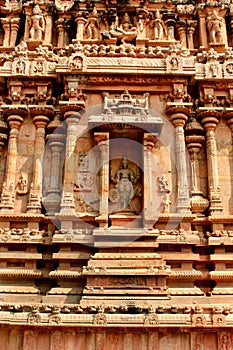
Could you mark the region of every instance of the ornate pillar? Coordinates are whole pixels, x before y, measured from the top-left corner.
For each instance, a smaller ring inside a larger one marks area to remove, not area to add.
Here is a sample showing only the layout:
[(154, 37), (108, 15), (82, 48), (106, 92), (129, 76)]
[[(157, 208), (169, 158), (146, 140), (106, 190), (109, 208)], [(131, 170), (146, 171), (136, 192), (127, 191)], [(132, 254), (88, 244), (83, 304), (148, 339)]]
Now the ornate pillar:
[(1, 198), (0, 211), (11, 211), (13, 210), (15, 195), (15, 180), (17, 160), (17, 147), (19, 130), (24, 119), (27, 114), (27, 112), (23, 109), (16, 108), (12, 109), (8, 108), (5, 113), (8, 117), (7, 120), (9, 124), (10, 128), (10, 132), (8, 144), (8, 150), (6, 168), (6, 175)]
[(8, 18), (1, 18), (1, 22), (3, 27), (4, 32), (3, 47), (9, 47), (10, 45), (10, 19)]
[(197, 26), (197, 21), (187, 21), (188, 26), (187, 31), (187, 38), (188, 48), (191, 50), (195, 49), (194, 48), (194, 42), (193, 37), (195, 30)]
[(181, 44), (183, 48), (187, 48), (186, 31), (186, 21), (180, 21), (178, 25), (178, 32), (180, 39)]
[(143, 165), (144, 169), (144, 190), (143, 194), (144, 198), (144, 227), (151, 227), (157, 220), (159, 213), (158, 208), (156, 208), (154, 198), (153, 184), (152, 169), (152, 150), (156, 144), (158, 135), (154, 133), (144, 133), (143, 146), (144, 144), (144, 161)]
[(86, 22), (85, 18), (83, 18), (81, 13), (78, 12), (76, 15), (77, 28), (76, 39), (79, 40), (83, 40), (84, 38), (84, 26)]
[(46, 6), (45, 11), (44, 17), (45, 19), (45, 29), (44, 36), (43, 45), (51, 45), (52, 43), (52, 39), (53, 21), (52, 12), (50, 8)]
[[(75, 148), (76, 150), (76, 144), (79, 133), (79, 121), (81, 116), (80, 112), (82, 108), (78, 105), (69, 105), (62, 108), (62, 112), (66, 121), (67, 127), (66, 142), (65, 165), (64, 170), (63, 191), (61, 207), (61, 212), (66, 211), (74, 211), (75, 209), (73, 196), (74, 188), (74, 184), (76, 183), (75, 174), (75, 167), (77, 167), (77, 158)], [(67, 197), (69, 199), (67, 202)]]
[(11, 21), (11, 27), (10, 42), (9, 41), (10, 47), (15, 47), (15, 45), (16, 41), (19, 28), (20, 20), (19, 18), (12, 18)]
[(49, 146), (51, 149), (51, 159), (50, 186), (45, 198), (44, 197), (43, 201), (46, 211), (48, 215), (52, 215), (59, 211), (60, 202), (61, 198), (61, 166), (62, 168), (61, 159), (61, 152), (64, 146), (63, 139), (63, 134), (60, 134), (59, 131), (50, 135), (49, 140)]
[(64, 18), (61, 18), (61, 17), (54, 23), (56, 23), (58, 35), (57, 47), (60, 48), (64, 47), (65, 43), (65, 37)]
[(35, 108), (31, 111), (31, 115), (33, 118), (34, 123), (36, 127), (36, 134), (34, 156), (32, 182), (30, 187), (29, 200), (27, 208), (27, 212), (41, 213), (42, 184), (42, 159), (44, 154), (45, 144), (45, 129), (50, 117), (53, 115), (53, 110), (46, 108)]
[(205, 11), (201, 10), (198, 11), (199, 19), (199, 26), (198, 30), (199, 32), (199, 40), (200, 46), (207, 47), (208, 45), (207, 37), (206, 26), (206, 16)]
[(25, 20), (24, 38), (24, 41), (27, 42), (29, 38), (30, 23), (30, 19), (32, 12), (32, 8), (28, 5), (24, 5), (24, 9), (26, 17)]
[(96, 219), (96, 220), (99, 224), (100, 227), (104, 228), (108, 227), (108, 217), (109, 183), (109, 133), (107, 132), (96, 132), (94, 135), (96, 141), (97, 141), (101, 156), (100, 165), (101, 163), (100, 176), (100, 206), (99, 210), (100, 214)]
[(206, 147), (207, 159), (208, 181), (209, 199), (210, 203), (209, 210), (210, 215), (221, 213), (223, 209), (221, 201), (221, 193), (219, 183), (218, 169), (217, 156), (217, 148), (215, 136), (215, 130), (218, 123), (218, 118), (222, 117), (221, 116), (221, 112), (211, 110), (209, 111), (206, 110), (199, 112), (198, 117), (201, 118), (203, 124), (206, 131)]
[(186, 126), (186, 141), (187, 147), (189, 151), (191, 160), (192, 180), (192, 193), (191, 206), (192, 212), (196, 213), (199, 216), (203, 216), (203, 212), (207, 209), (209, 203), (207, 199), (203, 198), (203, 194), (201, 190), (200, 178), (199, 165), (199, 153), (202, 147), (202, 145), (205, 139), (203, 135), (204, 130), (202, 126), (198, 123), (194, 117), (191, 117)]
[(175, 148), (176, 156), (176, 162), (178, 181), (178, 193), (177, 204), (176, 208), (178, 213), (181, 212), (190, 212), (190, 206), (189, 189), (187, 169), (186, 156), (186, 151), (184, 133), (184, 127), (187, 121), (189, 112), (189, 108), (184, 105), (186, 104), (180, 105), (182, 104), (177, 102), (178, 106), (172, 106), (167, 108), (167, 113), (170, 117), (170, 121), (172, 122), (175, 127), (176, 137), (176, 144)]

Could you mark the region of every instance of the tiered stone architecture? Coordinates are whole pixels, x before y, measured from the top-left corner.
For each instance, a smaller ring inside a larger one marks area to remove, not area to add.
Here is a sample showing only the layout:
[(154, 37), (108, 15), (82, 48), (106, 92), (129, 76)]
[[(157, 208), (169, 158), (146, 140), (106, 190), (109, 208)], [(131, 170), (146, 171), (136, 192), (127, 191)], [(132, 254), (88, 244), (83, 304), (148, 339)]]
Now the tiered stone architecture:
[(233, 0), (209, 1), (171, 0), (95, 0), (91, 1), (73, 0), (0, 0), (0, 274), (0, 350), (69, 350), (78, 349), (101, 350), (233, 350), (233, 49)]

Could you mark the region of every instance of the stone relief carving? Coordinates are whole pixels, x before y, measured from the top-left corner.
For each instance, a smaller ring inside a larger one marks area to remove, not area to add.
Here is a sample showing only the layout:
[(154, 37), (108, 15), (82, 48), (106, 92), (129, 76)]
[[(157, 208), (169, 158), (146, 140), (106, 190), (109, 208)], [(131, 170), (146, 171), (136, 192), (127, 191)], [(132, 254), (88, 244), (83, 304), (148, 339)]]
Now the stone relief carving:
[(96, 315), (94, 315), (93, 320), (93, 324), (96, 325), (102, 325), (106, 326), (107, 324), (107, 316), (103, 313), (99, 313)]
[(23, 342), (23, 346), (25, 350), (30, 350), (34, 348), (34, 342), (35, 336), (33, 331), (31, 330), (25, 330), (24, 333)]
[(224, 18), (218, 15), (216, 10), (214, 10), (212, 14), (213, 15), (208, 16), (206, 21), (208, 30), (209, 31), (210, 43), (214, 43), (214, 44), (223, 42), (223, 34)]
[(198, 327), (205, 327), (206, 325), (206, 319), (204, 315), (202, 314), (193, 314), (192, 317), (192, 325)]
[(19, 195), (23, 195), (27, 194), (28, 188), (28, 183), (27, 178), (25, 174), (21, 173), (20, 177), (19, 178), (16, 190), (16, 193)]
[(65, 12), (69, 10), (73, 7), (74, 3), (74, 0), (55, 0), (55, 4), (56, 8), (60, 11)]
[(220, 314), (215, 314), (212, 316), (213, 326), (219, 327), (223, 326), (223, 328), (226, 324), (226, 319), (224, 315)]
[(39, 5), (37, 3), (33, 8), (32, 15), (29, 19), (29, 25), (30, 29), (29, 30), (29, 38), (32, 40), (38, 41), (42, 41), (45, 29), (45, 20)]
[(192, 348), (190, 349), (195, 350), (204, 350), (204, 338), (203, 333), (193, 333), (192, 336)]
[(153, 35), (153, 39), (156, 40), (163, 40), (167, 39), (167, 29), (165, 24), (163, 20), (162, 21), (162, 16), (159, 11), (160, 10), (156, 10), (155, 14), (155, 18), (150, 22), (150, 27), (152, 27), (154, 32)]
[(218, 337), (218, 340), (219, 350), (232, 350), (232, 347), (231, 334), (227, 332), (221, 332)]
[(94, 7), (92, 12), (91, 13), (88, 17), (87, 21), (84, 28), (85, 32), (85, 35), (87, 39), (96, 40), (98, 40), (100, 35), (100, 22), (99, 15), (97, 11), (96, 7)]
[(122, 158), (121, 163), (121, 165), (115, 176), (110, 172), (110, 179), (116, 186), (116, 192), (111, 192), (110, 197), (109, 199), (118, 202), (118, 211), (122, 211), (126, 212), (131, 210), (130, 204), (134, 196), (137, 194), (138, 190), (137, 182), (138, 182), (140, 176), (138, 172), (137, 176), (132, 170), (129, 165), (127, 158)]
[(133, 40), (137, 37), (138, 33), (138, 29), (132, 25), (129, 17), (128, 13), (125, 13), (121, 21), (121, 23), (119, 26), (119, 19), (116, 15), (116, 17), (115, 21), (110, 29), (110, 31), (105, 31), (101, 33), (101, 34), (104, 39), (115, 38), (120, 42), (127, 47), (130, 42), (131, 44)]
[(164, 194), (163, 201), (162, 199), (161, 206), (163, 207), (162, 212), (165, 213), (169, 213), (170, 211), (170, 206), (171, 202), (170, 200), (171, 190), (168, 186), (168, 182), (166, 176), (163, 174), (158, 177), (158, 190), (159, 192)]
[(73, 54), (69, 59), (68, 63), (68, 67), (71, 71), (74, 70), (82, 70), (83, 68), (83, 58), (80, 54), (76, 53), (78, 54)]
[(159, 325), (159, 320), (158, 315), (154, 314), (147, 314), (145, 317), (144, 322), (144, 326), (152, 326)]

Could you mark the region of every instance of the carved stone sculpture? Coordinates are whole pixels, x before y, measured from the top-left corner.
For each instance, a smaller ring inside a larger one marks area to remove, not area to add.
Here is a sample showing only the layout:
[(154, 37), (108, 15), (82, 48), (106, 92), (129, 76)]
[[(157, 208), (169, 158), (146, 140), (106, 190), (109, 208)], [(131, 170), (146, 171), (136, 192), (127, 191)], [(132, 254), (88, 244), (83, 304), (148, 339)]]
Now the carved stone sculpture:
[(33, 9), (33, 13), (30, 19), (29, 18), (30, 23), (30, 27), (29, 34), (31, 40), (40, 41), (42, 41), (43, 37), (43, 34), (45, 30), (45, 20), (39, 5), (35, 5)]
[(119, 202), (118, 209), (119, 211), (130, 210), (130, 204), (135, 194), (134, 187), (138, 179), (138, 178), (130, 168), (129, 165), (127, 158), (122, 158), (121, 163), (120, 169), (117, 172), (115, 178), (112, 176), (110, 176), (110, 179), (116, 184), (116, 188), (118, 192), (119, 199), (118, 202)]
[(92, 39), (97, 40), (99, 37), (99, 16), (96, 8), (94, 7), (93, 11), (92, 12), (89, 16), (84, 28), (85, 30), (86, 35), (87, 39)]
[(207, 26), (209, 33), (210, 39), (210, 43), (222, 43), (223, 41), (223, 32), (224, 20), (221, 16), (220, 17), (214, 9), (212, 15), (208, 16), (207, 19)]
[(163, 40), (167, 38), (167, 29), (165, 24), (159, 11), (158, 9), (155, 14), (155, 16), (154, 20), (152, 20), (150, 24), (154, 31), (154, 40)]

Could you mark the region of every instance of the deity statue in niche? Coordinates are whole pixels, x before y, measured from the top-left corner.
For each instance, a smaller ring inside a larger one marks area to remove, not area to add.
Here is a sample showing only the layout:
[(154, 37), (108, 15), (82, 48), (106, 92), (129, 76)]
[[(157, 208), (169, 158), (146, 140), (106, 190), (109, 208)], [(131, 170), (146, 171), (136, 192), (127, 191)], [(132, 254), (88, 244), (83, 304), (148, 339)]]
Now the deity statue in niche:
[(94, 7), (93, 11), (92, 12), (89, 16), (85, 26), (85, 31), (87, 38), (87, 39), (91, 39), (96, 40), (99, 38), (99, 16), (96, 8)]
[(120, 167), (117, 172), (114, 178), (110, 170), (110, 179), (116, 186), (115, 190), (116, 188), (117, 194), (114, 190), (109, 192), (111, 197), (111, 193), (115, 193), (115, 198), (113, 201), (118, 201), (118, 211), (125, 212), (131, 212), (132, 210), (130, 205), (132, 200), (136, 195), (140, 195), (141, 188), (137, 184), (140, 174), (136, 175), (129, 165), (129, 162), (127, 158), (122, 158)]
[(159, 11), (158, 9), (155, 14), (155, 17), (153, 21), (152, 19), (151, 25), (154, 31), (154, 40), (163, 40), (167, 38), (167, 29), (165, 24)]
[(29, 34), (31, 40), (42, 41), (43, 34), (45, 30), (45, 20), (40, 8), (39, 5), (35, 5), (33, 9), (33, 13), (30, 19), (29, 18), (30, 23), (30, 27)]
[(220, 16), (219, 16), (215, 10), (214, 10), (211, 16), (208, 16), (206, 22), (207, 22), (207, 26), (209, 33), (210, 39), (210, 43), (222, 43), (223, 39), (223, 35), (224, 19)]
[(17, 194), (22, 195), (27, 193), (27, 180), (25, 175), (23, 174), (21, 174), (19, 178), (18, 185), (17, 183), (17, 188), (16, 190)]

